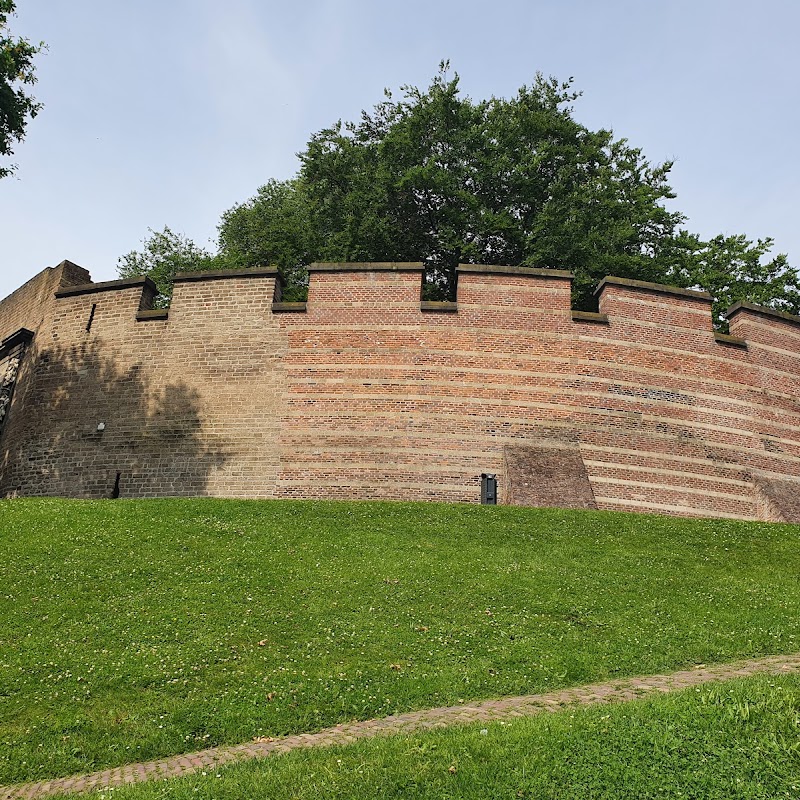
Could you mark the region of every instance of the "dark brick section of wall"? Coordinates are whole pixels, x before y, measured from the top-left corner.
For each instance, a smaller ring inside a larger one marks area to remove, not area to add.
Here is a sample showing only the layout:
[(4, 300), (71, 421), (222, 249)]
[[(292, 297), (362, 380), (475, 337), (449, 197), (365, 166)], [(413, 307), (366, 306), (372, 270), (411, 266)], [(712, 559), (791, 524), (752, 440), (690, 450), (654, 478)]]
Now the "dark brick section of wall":
[(770, 521), (800, 523), (800, 493), (797, 482), (770, 478), (758, 475), (754, 477), (757, 502), (760, 512), (759, 516), (763, 519)]
[(730, 337), (715, 336), (706, 294), (608, 278), (600, 289), (600, 314), (572, 314), (568, 272), (472, 266), (460, 270), (456, 303), (421, 303), (421, 264), (320, 265), (312, 269), (307, 304), (281, 304), (274, 269), (200, 275), (177, 281), (170, 310), (150, 311), (153, 287), (143, 280), (92, 284), (85, 270), (66, 262), (39, 275), (0, 304), (0, 340), (25, 327), (35, 334), (20, 365), (0, 444), (0, 491), (4, 493), (97, 497), (126, 496), (348, 497), (479, 502), (481, 472), (497, 473), (501, 499), (511, 502), (744, 518), (795, 520), (796, 508), (768, 496), (765, 481), (780, 485), (782, 498), (800, 489), (800, 319), (745, 304), (732, 311)]
[(581, 508), (597, 509), (586, 468), (579, 449), (576, 445), (551, 444), (543, 446), (510, 446), (505, 448), (505, 468), (506, 504), (543, 507)]

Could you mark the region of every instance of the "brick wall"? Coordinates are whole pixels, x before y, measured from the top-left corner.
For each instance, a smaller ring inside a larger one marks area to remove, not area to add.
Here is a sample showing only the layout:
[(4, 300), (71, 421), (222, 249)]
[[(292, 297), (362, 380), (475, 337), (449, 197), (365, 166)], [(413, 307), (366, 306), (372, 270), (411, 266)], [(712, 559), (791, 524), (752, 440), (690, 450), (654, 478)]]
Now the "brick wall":
[(27, 282), (13, 293), (0, 301), (0, 341), (12, 334), (22, 327), (35, 331), (39, 328), (43, 321), (51, 315), (55, 300), (55, 292), (62, 288), (77, 284), (90, 282), (90, 275), (88, 271), (68, 261), (64, 261), (56, 267), (46, 269)]
[(498, 474), (501, 501), (536, 495), (538, 502), (561, 505), (559, 482), (550, 479), (534, 492), (509, 492), (518, 464), (538, 464), (543, 473), (569, 462), (598, 507), (662, 513), (780, 519), (797, 512), (776, 507), (794, 483), (800, 488), (800, 319), (744, 304), (732, 311), (730, 336), (714, 335), (707, 294), (611, 278), (600, 286), (600, 314), (577, 314), (570, 310), (570, 275), (565, 272), (467, 265), (459, 269), (457, 304), (421, 303), (421, 264), (327, 265), (312, 269), (307, 305), (275, 303), (275, 274), (268, 270), (188, 276), (177, 282), (170, 312), (148, 311), (153, 289), (145, 280), (70, 286), (46, 271), (0, 305), (0, 332), (22, 326), (34, 283), (50, 306), (38, 324), (0, 442), (0, 489), (6, 493), (110, 497), (118, 476), (120, 496), (202, 495), (256, 497), (338, 497), (478, 501), (481, 472)]

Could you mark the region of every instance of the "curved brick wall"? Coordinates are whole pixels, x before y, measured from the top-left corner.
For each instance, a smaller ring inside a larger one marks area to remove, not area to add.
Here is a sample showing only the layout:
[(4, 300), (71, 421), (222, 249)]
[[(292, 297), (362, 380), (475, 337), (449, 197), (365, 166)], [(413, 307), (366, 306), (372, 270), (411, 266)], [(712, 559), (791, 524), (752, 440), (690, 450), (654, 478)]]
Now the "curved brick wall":
[[(4, 493), (109, 496), (117, 479), (120, 496), (197, 495), (270, 497), (341, 497), (478, 501), (481, 472), (497, 473), (501, 502), (800, 521), (800, 319), (746, 304), (731, 311), (731, 336), (714, 335), (708, 297), (702, 293), (608, 278), (600, 287), (600, 314), (572, 313), (568, 272), (468, 265), (459, 269), (457, 304), (420, 303), (421, 266), (412, 264), (319, 265), (312, 270), (307, 304), (275, 304), (275, 273), (269, 270), (187, 276), (177, 282), (170, 313), (147, 311), (153, 288), (143, 280), (72, 286), (66, 275), (45, 317), (27, 324), (9, 298), (0, 305), (0, 339), (25, 326), (34, 331), (0, 440), (0, 486)], [(30, 284), (55, 278), (44, 272)]]

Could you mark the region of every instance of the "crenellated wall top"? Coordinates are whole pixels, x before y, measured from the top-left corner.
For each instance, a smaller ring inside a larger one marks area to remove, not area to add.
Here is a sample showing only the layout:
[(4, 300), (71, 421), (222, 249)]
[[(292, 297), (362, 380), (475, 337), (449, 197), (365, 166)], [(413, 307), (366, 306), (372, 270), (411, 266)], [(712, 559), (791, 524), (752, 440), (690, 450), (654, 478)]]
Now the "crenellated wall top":
[[(719, 344), (745, 346), (748, 339), (764, 342), (787, 331), (789, 352), (800, 351), (797, 334), (790, 331), (800, 325), (800, 316), (745, 302), (738, 302), (726, 312), (731, 322), (731, 336), (713, 332), (710, 306), (712, 298), (707, 292), (611, 276), (602, 279), (597, 288), (600, 312), (574, 312), (570, 305), (571, 271), (520, 266), (459, 264), (457, 298), (452, 303), (421, 300), (423, 263), (415, 262), (314, 263), (309, 268), (309, 302), (281, 303), (278, 271), (274, 267), (229, 271), (183, 273), (176, 275), (172, 309), (150, 311), (157, 286), (147, 277), (92, 283), (87, 272), (68, 260), (43, 272), (24, 285), (28, 295), (39, 284), (58, 303), (73, 301), (88, 295), (103, 295), (123, 307), (131, 304), (131, 314), (140, 322), (166, 322), (176, 308), (191, 308), (202, 289), (204, 310), (212, 310), (214, 299), (223, 288), (203, 288), (206, 284), (225, 284), (226, 314), (235, 309), (236, 295), (254, 279), (274, 280), (271, 311), (285, 318), (341, 303), (357, 315), (360, 303), (373, 314), (383, 298), (393, 313), (402, 308), (429, 321), (443, 311), (451, 319), (470, 312), (469, 324), (486, 324), (487, 317), (471, 319), (482, 306), (489, 313), (515, 315), (550, 313), (561, 314), (574, 325), (601, 323), (608, 335), (628, 339), (660, 321), (669, 326), (698, 331)], [(16, 322), (19, 290), (0, 302), (0, 322), (4, 315)], [(368, 289), (362, 280), (371, 273), (378, 282)], [(385, 316), (385, 325), (392, 326), (391, 315)], [(28, 324), (20, 317), (18, 328)]]

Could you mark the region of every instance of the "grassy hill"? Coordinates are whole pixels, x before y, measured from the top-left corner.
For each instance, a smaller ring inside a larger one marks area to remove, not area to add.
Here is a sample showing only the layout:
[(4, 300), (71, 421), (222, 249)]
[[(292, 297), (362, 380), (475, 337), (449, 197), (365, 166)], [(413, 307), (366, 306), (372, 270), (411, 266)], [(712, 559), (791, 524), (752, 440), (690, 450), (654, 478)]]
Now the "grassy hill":
[(263, 736), (318, 729), (341, 721), (478, 698), (534, 692), (611, 677), (671, 670), (687, 665), (800, 650), (800, 527), (715, 520), (685, 520), (613, 513), (429, 504), (176, 500), (83, 502), (46, 499), (3, 501), (0, 513), (0, 784), (67, 774)]

